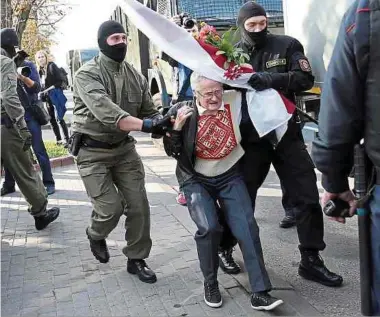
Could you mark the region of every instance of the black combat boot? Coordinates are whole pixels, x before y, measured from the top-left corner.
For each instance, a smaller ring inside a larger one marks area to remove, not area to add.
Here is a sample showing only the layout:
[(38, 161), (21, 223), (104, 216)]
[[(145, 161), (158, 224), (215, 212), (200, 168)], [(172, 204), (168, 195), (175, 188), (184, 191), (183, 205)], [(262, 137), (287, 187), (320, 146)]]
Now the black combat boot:
[(154, 283), (158, 280), (155, 274), (148, 266), (144, 260), (140, 259), (128, 259), (127, 266), (127, 271), (131, 274), (136, 274), (141, 281), (147, 283)]
[(105, 239), (97, 240), (95, 240), (90, 237), (88, 233), (88, 229), (86, 229), (86, 233), (88, 238), (90, 242), (90, 248), (94, 256), (98, 261), (102, 263), (106, 263), (108, 262), (110, 257), (107, 245)]
[(318, 252), (314, 251), (301, 251), (301, 260), (298, 272), (300, 276), (306, 279), (311, 280), (317, 282), (326, 286), (335, 287), (341, 286), (343, 282), (343, 278), (339, 275), (332, 272), (327, 269), (322, 258), (321, 257)]
[(48, 224), (49, 224), (58, 218), (60, 211), (60, 209), (56, 207), (54, 207), (52, 208), (47, 210), (45, 215), (41, 216), (36, 216), (34, 217), (35, 221), (35, 226), (37, 230), (42, 230), (48, 226)]
[(285, 216), (279, 224), (279, 227), (282, 228), (290, 228), (296, 225), (296, 219), (294, 211), (291, 209), (286, 209), (285, 212)]
[(230, 274), (237, 274), (241, 272), (241, 269), (239, 265), (234, 259), (232, 254), (233, 252), (233, 248), (230, 248), (226, 250), (221, 250), (218, 252), (219, 258), (219, 266), (225, 273)]

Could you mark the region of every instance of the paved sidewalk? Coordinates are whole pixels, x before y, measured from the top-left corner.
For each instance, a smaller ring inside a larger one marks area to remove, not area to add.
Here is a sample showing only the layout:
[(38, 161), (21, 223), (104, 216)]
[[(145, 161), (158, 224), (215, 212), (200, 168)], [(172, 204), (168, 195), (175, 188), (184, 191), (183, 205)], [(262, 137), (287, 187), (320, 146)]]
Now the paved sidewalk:
[[(125, 244), (123, 238), (125, 232), (123, 218), (107, 240), (110, 250), (111, 258), (109, 263), (101, 264), (96, 261), (91, 253), (85, 231), (91, 212), (91, 207), (75, 166), (54, 169), (57, 191), (50, 199), (50, 205), (59, 205), (61, 209), (61, 217), (42, 232), (36, 231), (32, 217), (26, 212), (26, 203), (18, 192), (2, 198), (1, 203), (1, 236), (2, 240), (1, 261), (1, 310), (2, 316), (183, 316), (268, 316), (268, 314), (254, 311), (250, 308), (248, 283), (246, 274), (239, 274), (236, 279), (220, 272), (219, 277), (224, 303), (221, 309), (211, 309), (203, 303), (203, 282), (199, 267), (193, 235), (195, 228), (185, 208), (175, 204), (177, 184), (174, 174), (175, 163), (173, 159), (167, 157), (162, 150), (155, 147), (149, 137), (137, 133), (139, 152), (143, 159), (146, 171), (146, 186), (151, 207), (153, 248), (148, 263), (157, 274), (158, 280), (156, 284), (145, 284), (126, 272), (126, 259), (120, 251)], [(272, 281), (276, 289), (273, 293), (287, 301), (275, 315), (292, 316), (316, 316), (321, 314), (295, 291), (289, 283), (281, 278), (270, 269)]]

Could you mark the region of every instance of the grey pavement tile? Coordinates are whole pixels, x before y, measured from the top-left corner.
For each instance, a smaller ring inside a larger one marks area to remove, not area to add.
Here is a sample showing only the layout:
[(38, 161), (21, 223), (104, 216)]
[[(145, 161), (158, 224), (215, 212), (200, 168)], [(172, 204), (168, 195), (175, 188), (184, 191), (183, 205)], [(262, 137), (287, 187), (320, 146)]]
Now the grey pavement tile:
[(199, 303), (194, 303), (196, 304), (183, 305), (185, 312), (186, 310), (187, 317), (194, 317), (205, 316), (206, 314), (206, 313), (202, 307)]
[(53, 255), (51, 251), (39, 251), (37, 257), (38, 257), (38, 261), (54, 260), (53, 259)]
[(3, 316), (14, 316), (19, 314), (21, 307), (21, 301), (19, 304), (11, 303), (5, 303), (5, 305), (2, 301), (1, 314)]
[(73, 310), (73, 312), (75, 308), (73, 302), (57, 302), (56, 307), (57, 305), (57, 312), (67, 310)]
[[(86, 306), (80, 306), (82, 307), (75, 308), (74, 314), (71, 316), (80, 316), (82, 317), (87, 316), (85, 317), (95, 316), (91, 308), (92, 307)], [(109, 316), (109, 314), (106, 314), (102, 316)]]
[(119, 304), (119, 305), (110, 306), (110, 311), (112, 316), (121, 317), (131, 316), (129, 314), (129, 310), (127, 306)]
[(50, 271), (54, 271), (54, 265), (52, 260), (48, 259), (47, 260), (41, 261), (39, 259), (39, 265), (38, 265), (40, 272), (45, 272), (43, 273)]
[(87, 289), (88, 284), (86, 282), (84, 278), (79, 278), (81, 279), (72, 280), (71, 282), (72, 294), (79, 293), (86, 291)]
[(1, 283), (4, 285), (5, 284), (7, 285), (7, 289), (10, 289), (23, 287), (24, 279), (25, 278), (21, 275), (22, 276), (8, 276), (8, 278), (7, 282), (5, 278), (4, 280), (2, 275), (2, 279)]
[(69, 287), (71, 283), (70, 276), (69, 274), (64, 274), (66, 275), (54, 275), (53, 278), (53, 284), (55, 287), (56, 288), (60, 288)]
[(132, 307), (129, 307), (129, 312), (132, 317), (140, 317), (149, 316), (149, 313), (145, 306), (141, 305), (136, 305)]
[(24, 265), (11, 265), (10, 268), (10, 276), (20, 276), (24, 275), (25, 269)]
[(82, 261), (79, 255), (70, 255), (69, 263), (68, 264), (70, 268), (81, 267), (82, 267)]
[(27, 293), (22, 293), (22, 303), (23, 307), (39, 307), (39, 302), (40, 294), (37, 292), (31, 292)]
[(105, 293), (102, 282), (101, 284), (100, 282), (97, 283), (92, 283), (87, 285), (87, 291), (90, 298), (104, 297), (105, 295)]
[(70, 317), (75, 315), (75, 311), (74, 308), (66, 308), (68, 309), (57, 310), (57, 317)]
[(54, 294), (57, 301), (58, 302), (71, 302), (73, 299), (71, 287), (65, 287), (63, 288), (55, 288), (54, 290)]
[(72, 295), (73, 299), (73, 301), (75, 308), (90, 306), (91, 300), (90, 302), (89, 294), (86, 292), (82, 292), (80, 293), (76, 293)]
[(28, 307), (30, 308), (25, 308), (21, 309), (21, 316), (30, 317), (38, 316), (38, 312), (39, 308), (37, 307)]
[(23, 255), (15, 255), (11, 257), (11, 264), (13, 265), (22, 264), (20, 265), (25, 265), (25, 256)]
[(44, 313), (40, 313), (39, 312), (38, 317), (56, 317), (57, 315), (57, 313), (55, 312), (48, 312)]
[(68, 263), (64, 263), (60, 264), (54, 264), (54, 275), (57, 276), (62, 275), (66, 275), (70, 273), (70, 267), (66, 264)]

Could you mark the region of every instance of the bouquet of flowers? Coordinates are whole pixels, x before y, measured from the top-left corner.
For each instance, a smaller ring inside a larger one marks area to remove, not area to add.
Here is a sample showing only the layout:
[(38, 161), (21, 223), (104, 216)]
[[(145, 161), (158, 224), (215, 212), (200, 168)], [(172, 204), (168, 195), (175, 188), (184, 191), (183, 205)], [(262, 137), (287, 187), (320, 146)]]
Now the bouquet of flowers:
[(214, 62), (221, 68), (225, 70), (224, 76), (228, 79), (232, 80), (238, 78), (243, 73), (252, 73), (253, 71), (252, 66), (246, 63), (249, 59), (249, 55), (244, 52), (243, 49), (235, 47), (234, 42), (235, 35), (232, 28), (220, 36), (214, 27), (202, 22), (199, 34), (196, 38), (198, 42), (207, 53), (209, 53)]

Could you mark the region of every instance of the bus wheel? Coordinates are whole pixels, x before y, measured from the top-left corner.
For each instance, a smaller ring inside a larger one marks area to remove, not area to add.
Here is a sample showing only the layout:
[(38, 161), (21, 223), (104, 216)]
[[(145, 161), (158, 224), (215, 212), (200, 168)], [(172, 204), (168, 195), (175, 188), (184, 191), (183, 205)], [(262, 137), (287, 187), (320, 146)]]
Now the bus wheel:
[(157, 93), (152, 96), (152, 100), (156, 110), (157, 110), (161, 113), (162, 113), (163, 107), (162, 103), (161, 94), (159, 93)]

